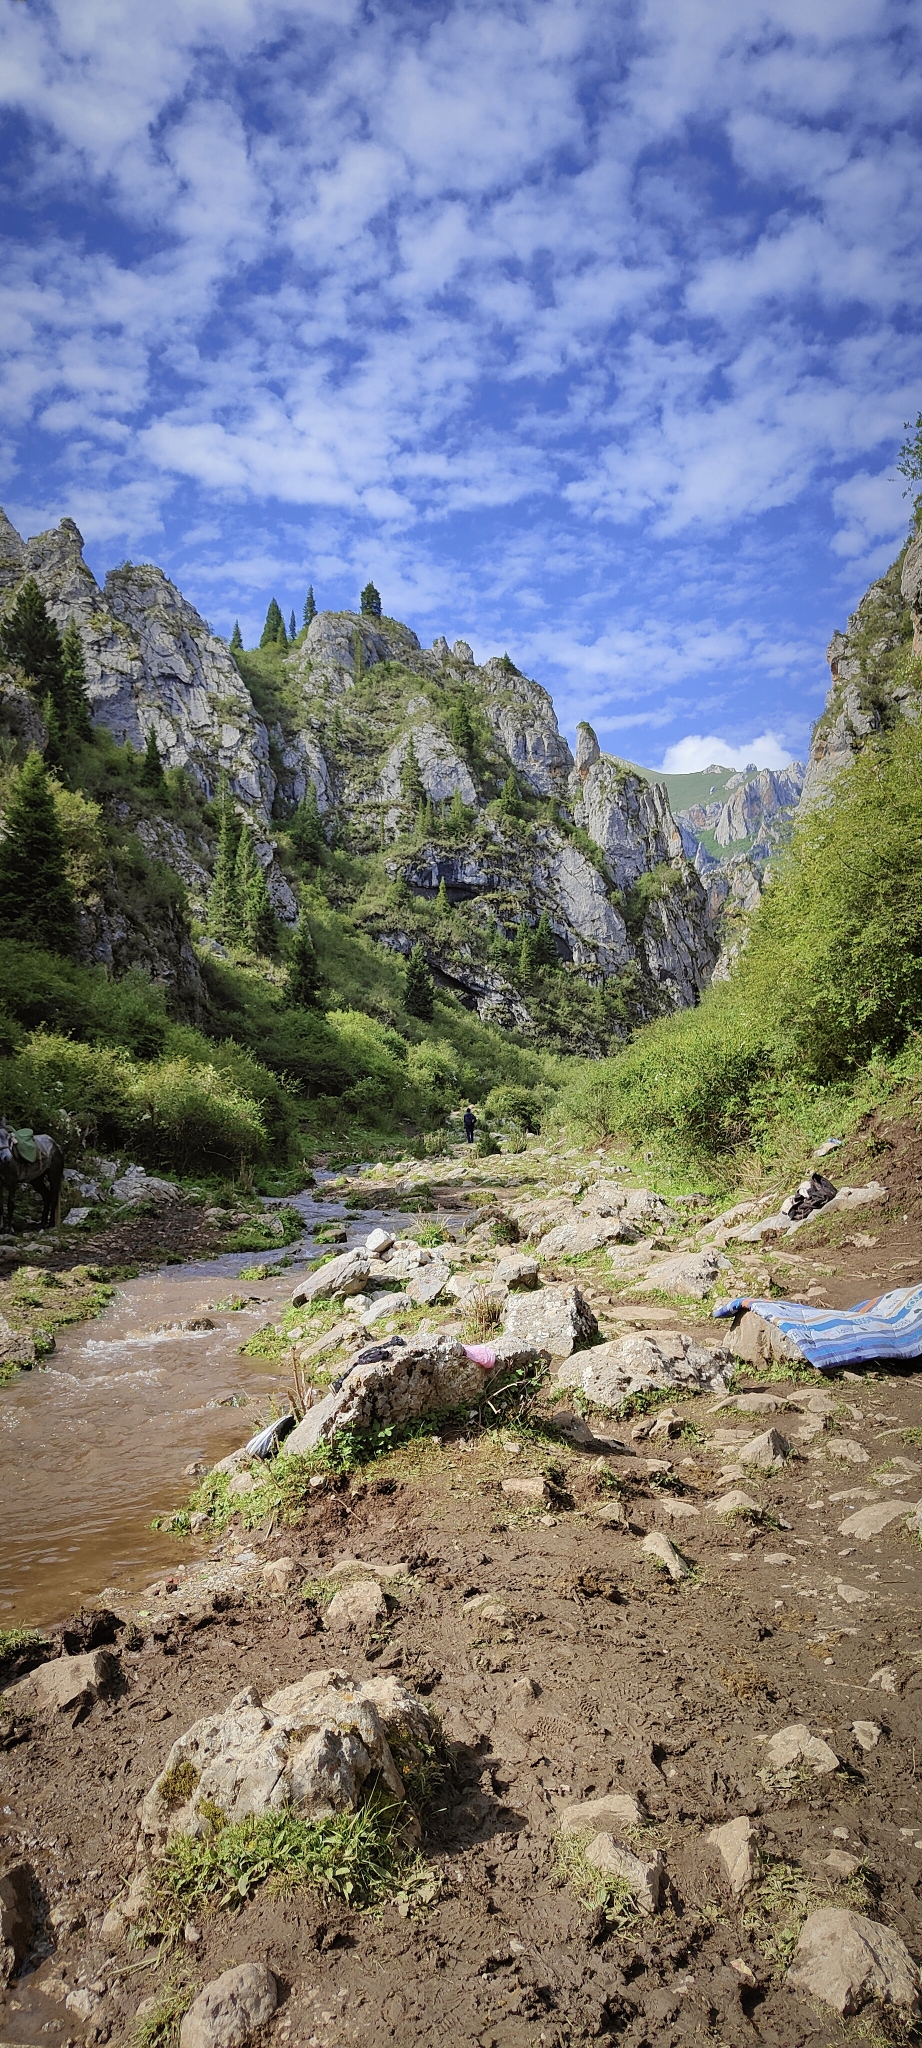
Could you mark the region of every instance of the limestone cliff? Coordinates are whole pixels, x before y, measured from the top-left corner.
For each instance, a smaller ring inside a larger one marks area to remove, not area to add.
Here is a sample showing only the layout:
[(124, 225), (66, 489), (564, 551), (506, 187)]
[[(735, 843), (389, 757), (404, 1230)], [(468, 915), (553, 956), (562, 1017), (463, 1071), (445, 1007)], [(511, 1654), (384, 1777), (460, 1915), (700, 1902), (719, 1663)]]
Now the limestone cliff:
[(870, 736), (892, 725), (901, 716), (918, 716), (920, 682), (917, 659), (922, 647), (922, 543), (918, 541), (906, 547), (885, 575), (870, 586), (843, 631), (835, 631), (826, 652), (832, 678), (824, 710), (814, 730), (801, 804), (803, 809), (820, 797), (836, 773), (848, 765)]

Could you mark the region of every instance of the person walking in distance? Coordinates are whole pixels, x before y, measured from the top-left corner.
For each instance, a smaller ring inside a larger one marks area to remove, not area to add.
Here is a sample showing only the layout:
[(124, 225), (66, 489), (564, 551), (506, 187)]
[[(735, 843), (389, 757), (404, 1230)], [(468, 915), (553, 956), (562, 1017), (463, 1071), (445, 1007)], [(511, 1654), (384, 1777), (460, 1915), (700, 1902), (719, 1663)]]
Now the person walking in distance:
[(463, 1120), (464, 1130), (468, 1144), (473, 1144), (477, 1120), (472, 1108), (469, 1104), (464, 1113)]

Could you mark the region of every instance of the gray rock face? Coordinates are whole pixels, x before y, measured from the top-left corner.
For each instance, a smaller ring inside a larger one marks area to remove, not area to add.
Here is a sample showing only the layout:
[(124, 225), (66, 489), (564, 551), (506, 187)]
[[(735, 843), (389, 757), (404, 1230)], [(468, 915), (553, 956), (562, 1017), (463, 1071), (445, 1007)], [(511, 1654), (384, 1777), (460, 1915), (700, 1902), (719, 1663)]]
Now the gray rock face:
[(546, 1287), (536, 1292), (510, 1296), (503, 1332), (504, 1338), (516, 1344), (532, 1347), (536, 1352), (547, 1352), (553, 1360), (562, 1360), (592, 1341), (598, 1334), (597, 1320), (577, 1287)]
[(868, 738), (897, 716), (918, 717), (920, 700), (911, 682), (901, 675), (894, 657), (903, 649), (915, 648), (919, 637), (919, 542), (914, 542), (899, 563), (869, 587), (843, 632), (835, 632), (825, 653), (832, 678), (823, 714), (815, 729), (800, 806), (802, 812), (818, 800), (838, 772), (849, 765)]
[(385, 1356), (351, 1366), (341, 1386), (308, 1410), (302, 1422), (282, 1441), (281, 1456), (301, 1453), (333, 1439), (341, 1430), (409, 1420), (419, 1415), (476, 1401), (489, 1381), (486, 1371), (468, 1359), (461, 1344), (450, 1338), (430, 1338), (401, 1344), (394, 1340), (381, 1348)]
[(810, 1915), (803, 1926), (786, 1980), (788, 1986), (822, 2001), (844, 2016), (856, 2013), (871, 2000), (912, 2013), (919, 2010), (919, 1973), (907, 1948), (895, 1931), (852, 1911), (826, 1907)]
[(721, 1259), (716, 1251), (707, 1250), (699, 1253), (684, 1252), (651, 1263), (647, 1270), (647, 1283), (657, 1291), (672, 1295), (704, 1299), (716, 1282)]
[(412, 740), (426, 794), (434, 802), (443, 803), (458, 793), (466, 805), (473, 805), (476, 801), (476, 790), (468, 767), (455, 750), (447, 736), (432, 724), (422, 724), (400, 739), (389, 753), (381, 773), (378, 792), (382, 800), (399, 801), (401, 790), (401, 771)]
[(175, 1832), (201, 1834), (208, 1825), (199, 1812), (202, 1801), (215, 1802), (232, 1821), (291, 1805), (306, 1817), (317, 1819), (356, 1808), (369, 1781), (378, 1775), (399, 1803), (405, 1791), (388, 1742), (389, 1731), (422, 1743), (429, 1738), (430, 1724), (422, 1703), (393, 1677), (384, 1675), (355, 1684), (339, 1669), (314, 1671), (263, 1700), (252, 1686), (238, 1694), (223, 1712), (197, 1720), (171, 1747), (164, 1766), (140, 1804), (139, 1856), (143, 1862), (156, 1855)]
[(702, 1388), (725, 1393), (732, 1361), (726, 1351), (700, 1345), (677, 1330), (633, 1334), (598, 1345), (572, 1358), (556, 1376), (560, 1384), (579, 1388), (595, 1405), (603, 1409), (617, 1407), (626, 1394), (654, 1387)]
[(912, 542), (906, 551), (901, 574), (901, 594), (912, 615), (913, 629), (913, 654), (922, 654), (922, 536)]
[(243, 2048), (253, 2033), (270, 2018), (278, 2003), (277, 1981), (263, 1962), (249, 1962), (233, 1966), (203, 1988), (184, 2017), (180, 2029), (180, 2048)]

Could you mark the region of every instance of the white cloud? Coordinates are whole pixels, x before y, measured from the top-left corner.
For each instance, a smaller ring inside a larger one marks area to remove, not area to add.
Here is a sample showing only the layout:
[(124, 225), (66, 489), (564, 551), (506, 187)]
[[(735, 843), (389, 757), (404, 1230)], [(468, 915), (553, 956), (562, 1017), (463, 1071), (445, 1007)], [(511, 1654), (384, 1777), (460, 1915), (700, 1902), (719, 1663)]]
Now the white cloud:
[(741, 770), (753, 764), (759, 768), (780, 769), (789, 764), (793, 757), (773, 732), (766, 731), (740, 747), (716, 735), (688, 734), (668, 747), (659, 766), (662, 773), (690, 773), (714, 765)]

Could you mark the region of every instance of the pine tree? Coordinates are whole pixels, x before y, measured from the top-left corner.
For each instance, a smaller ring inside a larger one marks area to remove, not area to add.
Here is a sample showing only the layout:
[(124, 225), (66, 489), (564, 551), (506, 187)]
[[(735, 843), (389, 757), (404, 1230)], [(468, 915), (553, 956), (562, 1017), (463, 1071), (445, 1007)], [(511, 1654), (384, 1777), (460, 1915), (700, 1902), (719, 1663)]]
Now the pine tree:
[(89, 740), (93, 736), (91, 708), (88, 696), (82, 639), (75, 620), (71, 619), (61, 639), (63, 671), (62, 707), (68, 736), (80, 740)]
[(222, 774), (218, 791), (220, 817), (218, 847), (207, 909), (208, 928), (211, 935), (225, 945), (237, 943), (241, 933), (241, 914), (235, 875), (239, 828), (231, 800), (227, 777)]
[(244, 825), (240, 833), (234, 869), (234, 884), (239, 913), (240, 932), (247, 945), (255, 952), (265, 954), (274, 951), (277, 936), (276, 923), (264, 872), (256, 854), (254, 837), (249, 827)]
[(46, 764), (57, 776), (63, 772), (65, 757), (65, 744), (59, 715), (55, 702), (49, 692), (42, 701), (42, 717), (46, 734), (44, 754)]
[(462, 699), (453, 706), (449, 721), (450, 736), (454, 745), (459, 752), (466, 755), (472, 751), (476, 736), (473, 721), (466, 700)]
[(533, 976), (537, 962), (535, 936), (532, 930), (526, 926), (522, 935), (519, 954), (519, 975), (522, 982), (528, 983)]
[(293, 815), (289, 828), (290, 843), (297, 857), (307, 865), (316, 867), (325, 845), (316, 788), (313, 784), (309, 784), (301, 803)]
[(309, 1008), (317, 1004), (324, 983), (306, 914), (302, 906), (293, 936), (286, 982), (287, 1001), (299, 1007)]
[(460, 790), (455, 789), (447, 813), (447, 822), (449, 830), (454, 837), (461, 836), (466, 832), (469, 822), (468, 810), (463, 801)]
[(235, 620), (234, 626), (230, 641), (230, 648), (232, 652), (243, 651), (243, 644), (242, 637), (238, 620)]
[(425, 1021), (430, 1021), (434, 1013), (434, 987), (421, 945), (417, 943), (413, 948), (407, 961), (404, 996), (404, 1007), (407, 1014)]
[(519, 796), (519, 791), (514, 773), (510, 771), (503, 786), (499, 801), (499, 808), (504, 815), (516, 815)]
[(360, 605), (362, 615), (380, 618), (382, 614), (382, 603), (380, 595), (373, 582), (369, 581), (361, 592)]
[(287, 646), (287, 638), (283, 617), (277, 601), (273, 598), (270, 603), (267, 611), (266, 620), (260, 640), (260, 648), (280, 643)]
[(297, 628), (294, 609), (291, 609), (288, 631), (288, 638), (291, 643), (296, 638)]
[(148, 732), (140, 780), (144, 785), (152, 789), (161, 789), (164, 784), (164, 776), (163, 765), (154, 729), (152, 725)]
[(542, 911), (534, 935), (534, 949), (536, 964), (542, 967), (557, 967), (559, 958), (547, 911)]
[(63, 701), (64, 667), (61, 636), (55, 622), (48, 613), (43, 596), (35, 579), (30, 577), (24, 583), (12, 608), (0, 625), (0, 649), (7, 659), (18, 664), (37, 686), (42, 698), (51, 695), (63, 727), (65, 706)]
[(313, 586), (311, 585), (308, 589), (307, 597), (303, 609), (303, 623), (305, 627), (309, 626), (316, 614), (317, 607), (315, 603)]
[(5, 936), (23, 939), (56, 951), (73, 952), (76, 938), (75, 900), (66, 872), (64, 844), (55, 808), (51, 783), (40, 755), (33, 750), (16, 780), (6, 809), (6, 834), (0, 843), (0, 919)]
[(433, 837), (436, 827), (436, 817), (435, 808), (431, 799), (426, 798), (425, 802), (418, 808), (415, 821), (415, 829), (417, 838), (427, 840)]
[(436, 912), (439, 917), (446, 918), (451, 915), (451, 905), (444, 877), (441, 876), (436, 894), (435, 905)]
[(400, 772), (400, 783), (402, 795), (407, 806), (415, 811), (426, 804), (426, 792), (421, 773), (413, 739), (411, 734)]

